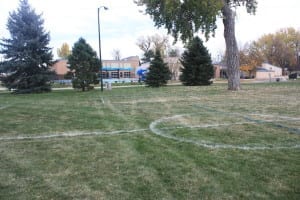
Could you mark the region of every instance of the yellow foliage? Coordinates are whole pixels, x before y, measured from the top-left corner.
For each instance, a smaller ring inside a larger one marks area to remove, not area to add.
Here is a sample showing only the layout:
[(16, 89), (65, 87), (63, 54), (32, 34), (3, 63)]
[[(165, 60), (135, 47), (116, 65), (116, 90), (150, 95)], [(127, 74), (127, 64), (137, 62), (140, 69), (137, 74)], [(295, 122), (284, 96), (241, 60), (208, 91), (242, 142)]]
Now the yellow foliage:
[(254, 67), (252, 67), (248, 65), (242, 65), (241, 67), (240, 65), (240, 70), (243, 71), (248, 72), (254, 69), (252, 68)]

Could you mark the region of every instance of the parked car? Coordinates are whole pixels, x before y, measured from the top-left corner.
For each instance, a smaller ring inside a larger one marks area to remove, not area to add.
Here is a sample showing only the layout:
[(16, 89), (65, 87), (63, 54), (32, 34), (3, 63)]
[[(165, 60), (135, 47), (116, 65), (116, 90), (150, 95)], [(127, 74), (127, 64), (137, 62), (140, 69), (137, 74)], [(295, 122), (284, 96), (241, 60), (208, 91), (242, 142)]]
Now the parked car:
[(297, 79), (298, 78), (298, 74), (296, 73), (292, 73), (289, 75), (289, 79)]

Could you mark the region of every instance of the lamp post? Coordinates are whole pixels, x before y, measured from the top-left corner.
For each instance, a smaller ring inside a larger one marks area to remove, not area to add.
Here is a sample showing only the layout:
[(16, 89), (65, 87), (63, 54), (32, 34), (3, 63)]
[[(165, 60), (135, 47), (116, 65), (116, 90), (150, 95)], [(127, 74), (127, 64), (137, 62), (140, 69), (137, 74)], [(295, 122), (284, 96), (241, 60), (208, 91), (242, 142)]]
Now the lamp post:
[(101, 40), (100, 25), (100, 9), (103, 8), (105, 10), (109, 9), (108, 8), (104, 6), (100, 6), (98, 9), (98, 29), (99, 45), (99, 51), (100, 67), (100, 78), (101, 92), (103, 92), (103, 81), (102, 68), (103, 68), (102, 64), (101, 49)]
[(300, 41), (298, 40), (296, 43), (295, 47), (297, 48), (295, 48), (296, 54), (295, 52), (296, 56), (296, 65), (295, 70), (298, 71), (300, 70), (300, 48), (299, 50), (300, 45)]

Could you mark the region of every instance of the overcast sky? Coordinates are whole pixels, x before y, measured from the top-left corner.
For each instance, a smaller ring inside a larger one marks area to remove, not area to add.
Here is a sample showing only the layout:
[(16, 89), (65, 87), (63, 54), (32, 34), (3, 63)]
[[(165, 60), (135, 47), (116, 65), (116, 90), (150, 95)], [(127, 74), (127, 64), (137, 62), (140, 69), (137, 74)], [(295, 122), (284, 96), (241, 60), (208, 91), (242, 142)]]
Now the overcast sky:
[[(87, 0), (83, 1), (65, 0), (29, 0), (30, 5), (35, 9), (38, 14), (43, 13), (43, 17), (45, 21), (45, 29), (50, 31), (51, 40), (50, 45), (53, 49), (53, 54), (55, 58), (57, 57), (56, 50), (65, 42), (71, 46), (81, 37), (85, 38), (90, 45), (98, 52), (98, 41), (97, 8), (100, 6), (108, 6), (108, 10), (101, 9), (100, 16), (101, 22), (102, 59), (112, 59), (112, 53), (113, 49), (120, 49), (122, 58), (135, 55), (142, 56), (142, 52), (138, 48), (135, 43), (140, 36), (145, 36), (152, 35), (156, 33), (163, 34), (167, 34), (166, 30), (155, 28), (153, 23), (150, 17), (140, 12), (141, 8), (135, 5), (132, 0)], [(236, 22), (236, 35), (238, 43), (242, 45), (248, 42), (255, 40), (264, 34), (273, 33), (281, 28), (292, 27), (300, 31), (300, 0), (258, 0), (258, 6), (256, 15), (250, 15), (246, 13), (244, 7), (238, 10)], [(8, 38), (9, 34), (6, 28), (9, 12), (17, 9), (19, 0), (0, 0), (0, 38)], [(216, 59), (220, 53), (225, 52), (225, 47), (223, 33), (223, 25), (219, 19), (215, 38), (211, 38), (206, 44), (212, 56)], [(182, 47), (180, 43), (176, 46)]]

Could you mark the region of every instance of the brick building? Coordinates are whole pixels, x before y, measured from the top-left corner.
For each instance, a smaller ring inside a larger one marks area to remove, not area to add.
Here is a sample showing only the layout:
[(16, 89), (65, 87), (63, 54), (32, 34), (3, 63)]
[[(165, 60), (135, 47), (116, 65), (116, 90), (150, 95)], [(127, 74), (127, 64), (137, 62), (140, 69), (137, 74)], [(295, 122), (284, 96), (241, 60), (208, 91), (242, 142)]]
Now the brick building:
[(68, 66), (68, 60), (64, 59), (60, 59), (62, 60), (57, 60), (52, 67), (52, 69), (56, 74), (55, 80), (61, 80), (65, 79), (64, 76), (68, 73), (66, 72), (70, 71), (67, 66)]
[(138, 78), (136, 74), (136, 71), (140, 63), (139, 61), (139, 57), (137, 56), (134, 56), (126, 58), (119, 60), (102, 60), (103, 69), (102, 73), (103, 75), (103, 79), (134, 79)]
[[(136, 70), (138, 67), (140, 63), (139, 62), (139, 57), (137, 56), (133, 56), (131, 57), (125, 58), (121, 60), (102, 60), (103, 68), (103, 79), (137, 79)], [(56, 74), (55, 80), (63, 80), (68, 71), (70, 71), (68, 68), (68, 60), (64, 59), (60, 59), (62, 60), (57, 60), (52, 67), (52, 69)]]

